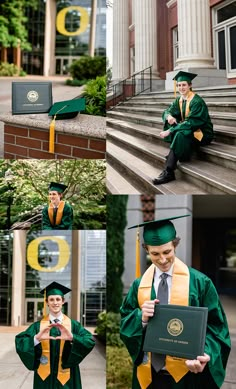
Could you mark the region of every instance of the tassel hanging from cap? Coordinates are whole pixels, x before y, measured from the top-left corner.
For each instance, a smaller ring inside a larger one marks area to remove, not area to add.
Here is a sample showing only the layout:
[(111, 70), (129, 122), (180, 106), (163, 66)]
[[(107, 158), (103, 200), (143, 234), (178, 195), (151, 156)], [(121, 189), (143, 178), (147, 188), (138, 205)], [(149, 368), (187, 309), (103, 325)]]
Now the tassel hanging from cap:
[(46, 310), (47, 310), (46, 294), (46, 289), (45, 287), (44, 294), (44, 299), (43, 314), (44, 319), (45, 318), (47, 314)]
[(174, 96), (176, 99), (177, 92), (176, 94), (177, 86), (177, 82), (178, 81), (174, 80)]
[(136, 271), (135, 275), (137, 279), (138, 278), (141, 276), (141, 272), (140, 257), (140, 235), (139, 226), (137, 230), (136, 241)]
[(49, 151), (50, 153), (54, 153), (55, 143), (55, 125), (56, 115), (55, 115), (51, 123), (50, 122), (49, 137)]
[(49, 133), (49, 151), (50, 153), (54, 153), (55, 143), (55, 122), (57, 114), (61, 111), (67, 107), (67, 105), (65, 105), (56, 112), (52, 121), (50, 124)]

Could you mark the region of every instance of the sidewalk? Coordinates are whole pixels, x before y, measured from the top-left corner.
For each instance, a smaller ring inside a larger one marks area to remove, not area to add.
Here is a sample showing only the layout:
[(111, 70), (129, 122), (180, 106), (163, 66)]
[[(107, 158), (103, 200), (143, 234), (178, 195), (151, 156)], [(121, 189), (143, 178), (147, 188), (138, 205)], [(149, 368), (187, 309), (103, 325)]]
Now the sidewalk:
[[(11, 101), (12, 89), (11, 91), (13, 81), (22, 82), (29, 82), (52, 81), (52, 94), (54, 103), (58, 101), (69, 100), (79, 96), (83, 88), (84, 87), (74, 87), (65, 85), (65, 81), (70, 77), (58, 76), (47, 77), (41, 76), (28, 76), (24, 77), (0, 77), (0, 113), (6, 113), (11, 112)], [(3, 158), (4, 150), (4, 141), (3, 124), (4, 123), (0, 122), (0, 158)]]
[[(4, 332), (0, 331), (0, 342), (1, 346), (0, 351), (0, 388), (19, 389), (33, 389), (33, 372), (29, 371), (25, 368), (18, 355), (16, 354), (14, 341), (15, 335), (23, 329), (13, 328), (9, 328), (9, 331)], [(95, 386), (98, 389), (106, 389), (106, 376), (105, 372), (106, 366), (104, 351), (98, 342), (93, 350), (84, 360), (80, 365), (80, 369), (83, 389), (94, 389)]]

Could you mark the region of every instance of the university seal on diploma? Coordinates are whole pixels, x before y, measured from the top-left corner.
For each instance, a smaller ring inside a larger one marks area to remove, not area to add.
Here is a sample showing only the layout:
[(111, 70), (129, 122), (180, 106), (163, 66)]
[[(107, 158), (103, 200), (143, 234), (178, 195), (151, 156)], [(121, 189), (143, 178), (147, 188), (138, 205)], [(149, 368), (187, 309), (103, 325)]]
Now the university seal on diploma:
[(44, 113), (48, 113), (52, 105), (52, 82), (12, 82), (12, 115), (19, 114)]

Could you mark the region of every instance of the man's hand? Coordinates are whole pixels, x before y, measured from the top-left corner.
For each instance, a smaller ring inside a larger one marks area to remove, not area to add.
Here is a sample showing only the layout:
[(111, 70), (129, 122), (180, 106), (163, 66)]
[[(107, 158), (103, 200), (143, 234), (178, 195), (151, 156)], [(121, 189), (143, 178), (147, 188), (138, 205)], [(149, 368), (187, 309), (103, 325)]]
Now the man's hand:
[(196, 374), (202, 372), (204, 369), (206, 365), (210, 360), (210, 356), (205, 353), (204, 352), (204, 356), (198, 356), (197, 359), (193, 360), (186, 360), (185, 363), (190, 371)]
[(172, 115), (168, 115), (167, 120), (170, 125), (177, 124), (176, 117), (175, 119)]
[(54, 337), (52, 338), (57, 340), (59, 339), (71, 341), (73, 340), (73, 334), (65, 327), (61, 324), (60, 323), (59, 323), (52, 324), (52, 327), (56, 327), (60, 330), (61, 334), (60, 336)]
[(54, 337), (50, 336), (50, 331), (52, 327), (52, 324), (49, 325), (40, 331), (35, 337), (35, 339), (37, 339), (40, 343), (43, 340), (55, 339)]
[(146, 301), (145, 301), (141, 308), (142, 308), (142, 320), (144, 323), (148, 321), (150, 317), (153, 317), (154, 313), (155, 304), (160, 302), (159, 301), (158, 299), (154, 299), (156, 300)]
[(161, 138), (164, 138), (170, 135), (170, 130), (167, 130), (160, 132), (160, 134), (159, 134)]

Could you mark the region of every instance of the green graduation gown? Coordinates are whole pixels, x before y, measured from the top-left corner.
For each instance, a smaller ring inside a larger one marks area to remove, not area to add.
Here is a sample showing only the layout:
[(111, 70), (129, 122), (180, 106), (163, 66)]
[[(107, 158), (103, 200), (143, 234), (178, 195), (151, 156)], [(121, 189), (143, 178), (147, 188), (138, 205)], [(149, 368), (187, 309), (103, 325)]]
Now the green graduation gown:
[[(33, 389), (82, 389), (81, 383), (79, 366), (78, 365), (93, 348), (95, 343), (90, 332), (83, 328), (79, 322), (71, 320), (73, 339), (72, 345), (69, 341), (65, 341), (62, 358), (62, 368), (70, 368), (70, 378), (64, 386), (57, 379), (60, 344), (60, 340), (50, 340), (50, 352), (51, 374), (43, 381), (37, 372), (40, 362), (42, 351), (41, 343), (34, 347), (34, 337), (39, 331), (40, 325), (39, 321), (34, 323), (25, 331), (17, 335), (15, 340), (16, 346), (16, 350), (25, 366), (30, 370), (34, 370), (34, 384)], [(56, 336), (55, 329), (57, 332), (57, 329), (53, 328), (50, 333), (52, 336)]]
[[(189, 306), (197, 306), (208, 307), (208, 318), (206, 339), (205, 346), (205, 353), (209, 355), (211, 359), (206, 366), (202, 373), (195, 374), (190, 372), (186, 375), (177, 383), (173, 380), (172, 389), (200, 389), (198, 388), (214, 389), (220, 388), (224, 380), (226, 365), (230, 351), (230, 338), (225, 314), (223, 310), (216, 290), (212, 282), (207, 276), (192, 268), (189, 268), (190, 274)], [(143, 328), (141, 320), (142, 315), (137, 298), (139, 285), (141, 278), (137, 278), (134, 282), (129, 291), (120, 309), (121, 315), (121, 322), (120, 335), (128, 350), (133, 361), (134, 365), (132, 389), (141, 389), (136, 376), (137, 366), (142, 362), (143, 354), (142, 348), (145, 332), (145, 328)], [(156, 298), (153, 286), (150, 300)], [(147, 389), (154, 389), (151, 384)]]
[(61, 221), (61, 223), (57, 225), (52, 225), (49, 218), (48, 213), (48, 206), (44, 207), (44, 208), (42, 212), (42, 229), (45, 230), (70, 230), (72, 229), (73, 221), (73, 210), (71, 206), (67, 203), (65, 203), (63, 211), (63, 215)]
[[(164, 111), (162, 117), (164, 124), (164, 130), (170, 129), (171, 134), (167, 137), (163, 139), (170, 143), (170, 147), (180, 161), (188, 160), (196, 147), (210, 144), (213, 138), (213, 126), (209, 115), (207, 106), (203, 99), (199, 95), (195, 94), (189, 105), (189, 114), (185, 118), (185, 102), (182, 107), (183, 113), (183, 122), (182, 119), (179, 103), (180, 97), (175, 100), (168, 109)], [(177, 125), (173, 126), (169, 125), (167, 119), (169, 114), (173, 116), (177, 121)], [(199, 129), (201, 129), (203, 136), (202, 140), (198, 141), (194, 136), (194, 131)]]

